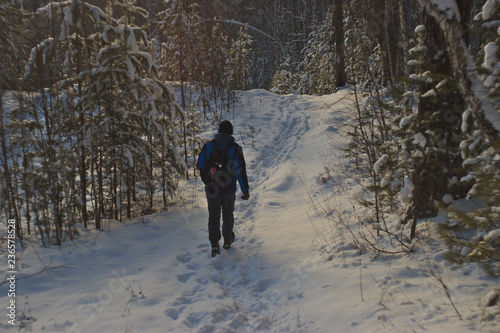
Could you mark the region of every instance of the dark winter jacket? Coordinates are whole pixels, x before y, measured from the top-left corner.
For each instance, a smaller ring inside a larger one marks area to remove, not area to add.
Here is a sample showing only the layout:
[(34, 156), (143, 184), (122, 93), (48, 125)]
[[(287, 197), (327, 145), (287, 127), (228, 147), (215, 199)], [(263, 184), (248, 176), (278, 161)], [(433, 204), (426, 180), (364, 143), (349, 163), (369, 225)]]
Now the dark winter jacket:
[(232, 170), (230, 173), (230, 180), (227, 186), (219, 191), (220, 194), (225, 194), (234, 193), (236, 190), (236, 181), (238, 181), (240, 188), (244, 193), (249, 191), (248, 179), (246, 171), (246, 166), (241, 146), (235, 142), (235, 138), (229, 134), (223, 133), (215, 134), (214, 140), (207, 143), (204, 145), (200, 154), (197, 164), (197, 169), (203, 172), (203, 168), (207, 163), (210, 155), (214, 150), (213, 141), (218, 145), (220, 149), (224, 149), (228, 145), (233, 145), (228, 151), (228, 160), (232, 166)]

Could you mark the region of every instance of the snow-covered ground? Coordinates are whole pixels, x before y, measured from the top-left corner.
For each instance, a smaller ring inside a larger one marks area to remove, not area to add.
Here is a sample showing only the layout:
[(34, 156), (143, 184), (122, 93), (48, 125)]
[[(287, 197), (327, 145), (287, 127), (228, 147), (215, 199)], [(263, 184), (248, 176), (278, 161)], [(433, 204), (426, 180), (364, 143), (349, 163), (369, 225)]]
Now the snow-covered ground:
[[(473, 332), (500, 332), (500, 307), (482, 307), (487, 292), (500, 287), (499, 282), (488, 278), (475, 265), (453, 270), (441, 259), (445, 249), (433, 239), (430, 222), (420, 224), (420, 232), (431, 235), (413, 255), (373, 256), (367, 253), (360, 257), (348, 238), (334, 232), (313, 206), (320, 207), (325, 196), (336, 203), (332, 207), (348, 207), (350, 198), (359, 190), (359, 185), (348, 177), (350, 163), (339, 163), (343, 144), (348, 140), (343, 134), (352, 106), (348, 89), (329, 96), (278, 96), (262, 90), (240, 93), (234, 117), (232, 113), (226, 114), (235, 126), (235, 137), (244, 149), (251, 189), (249, 201), (236, 200), (236, 241), (232, 247), (214, 258), (210, 257), (207, 226), (208, 213), (201, 180), (192, 179), (181, 184), (180, 197), (169, 211), (122, 223), (110, 222), (106, 232), (84, 231), (78, 240), (64, 243), (61, 248), (43, 248), (31, 242), (23, 252), (18, 251), (16, 291), (18, 326), (14, 328), (7, 323), (8, 283), (0, 287), (1, 318), (0, 331), (67, 332)], [(332, 179), (341, 182), (345, 197), (328, 190)], [(429, 265), (445, 284), (453, 303), (447, 297), (443, 285), (429, 273)], [(1, 265), (3, 273), (7, 258), (2, 247)], [(257, 131), (252, 138), (249, 124)]]

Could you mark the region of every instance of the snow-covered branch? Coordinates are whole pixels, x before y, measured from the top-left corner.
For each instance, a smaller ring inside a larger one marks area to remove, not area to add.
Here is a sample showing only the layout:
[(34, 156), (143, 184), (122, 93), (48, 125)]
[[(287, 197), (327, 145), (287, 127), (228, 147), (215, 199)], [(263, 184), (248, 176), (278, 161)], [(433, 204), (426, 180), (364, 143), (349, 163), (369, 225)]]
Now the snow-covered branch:
[(444, 33), (446, 39), (454, 75), (457, 80), (460, 91), (479, 123), (484, 123), (480, 120), (484, 118), (492, 127), (497, 133), (493, 133), (485, 126), (481, 125), (491, 139), (500, 133), (500, 114), (493, 104), (474, 64), (474, 61), (464, 40), (464, 33), (461, 25), (455, 0), (418, 0), (421, 6), (431, 15), (436, 19)]
[[(280, 41), (274, 38), (268, 34), (261, 30), (245, 23), (239, 22), (239, 21), (223, 19), (214, 19), (211, 21), (222, 23), (234, 24), (239, 25), (245, 27), (245, 26), (252, 30), (261, 34), (270, 39), (278, 45), (283, 53), (285, 54), (286, 53), (284, 48)], [(209, 21), (209, 19), (202, 18), (200, 18), (204, 20)]]

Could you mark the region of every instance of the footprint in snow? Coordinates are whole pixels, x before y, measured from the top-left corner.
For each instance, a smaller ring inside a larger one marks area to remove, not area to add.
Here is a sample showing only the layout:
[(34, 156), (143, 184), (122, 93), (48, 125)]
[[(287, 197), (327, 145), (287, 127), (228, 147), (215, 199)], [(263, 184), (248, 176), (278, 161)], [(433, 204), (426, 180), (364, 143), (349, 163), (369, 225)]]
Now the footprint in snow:
[(174, 308), (170, 308), (172, 309), (168, 309), (164, 312), (166, 316), (172, 319), (172, 320), (176, 320), (178, 319), (180, 314), (178, 310)]
[(200, 267), (201, 265), (198, 263), (190, 263), (186, 265), (187, 268), (191, 270), (195, 270), (197, 271)]
[(188, 253), (179, 255), (177, 256), (176, 257), (177, 260), (182, 263), (185, 264), (191, 261), (194, 257), (189, 251)]
[(200, 277), (195, 280), (200, 284), (205, 285), (206, 285), (210, 283), (210, 280), (203, 276)]
[(188, 273), (184, 274), (181, 274), (177, 276), (178, 281), (183, 282), (181, 283), (185, 283), (196, 273)]

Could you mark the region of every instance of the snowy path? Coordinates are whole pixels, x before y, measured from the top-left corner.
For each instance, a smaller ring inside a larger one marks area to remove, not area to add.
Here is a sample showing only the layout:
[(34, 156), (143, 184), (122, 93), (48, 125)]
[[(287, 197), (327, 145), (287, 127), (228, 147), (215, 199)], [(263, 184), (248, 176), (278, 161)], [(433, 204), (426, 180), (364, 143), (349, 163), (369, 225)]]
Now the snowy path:
[[(185, 198), (170, 212), (164, 212), (131, 222), (122, 223), (110, 222), (110, 232), (86, 232), (80, 240), (66, 243), (62, 249), (43, 249), (35, 244), (23, 253), (21, 277), (36, 273), (46, 266), (68, 265), (66, 268), (58, 268), (18, 282), (18, 299), (21, 304), (25, 299), (24, 310), (31, 310), (31, 317), (22, 318), (23, 325), (35, 331), (68, 332), (209, 332), (300, 331), (301, 323), (298, 314), (288, 310), (283, 304), (297, 299), (297, 295), (287, 290), (287, 281), (289, 273), (275, 255), (283, 250), (283, 235), (276, 233), (281, 212), (289, 208), (284, 202), (292, 186), (298, 185), (286, 166), (293, 160), (300, 138), (308, 129), (308, 119), (302, 110), (293, 105), (297, 96), (277, 96), (261, 90), (257, 90), (241, 95), (239, 117), (234, 118), (236, 140), (243, 144), (248, 170), (252, 196), (247, 203), (237, 198), (235, 215), (236, 221), (235, 231), (237, 239), (232, 248), (213, 258), (209, 255), (207, 223), (208, 216), (201, 180), (191, 180), (184, 183), (181, 195)], [(252, 139), (248, 134), (248, 124), (253, 126), (260, 132)], [(2, 321), (0, 329), (7, 328)], [(292, 245), (286, 252), (294, 250)], [(5, 293), (0, 294), (3, 302)]]
[[(106, 232), (82, 231), (79, 239), (64, 243), (62, 248), (44, 248), (35, 242), (19, 255), (16, 294), (18, 327), (12, 328), (5, 319), (0, 321), (0, 331), (127, 333), (154, 332), (236, 333), (245, 332), (421, 332), (498, 332), (500, 310), (480, 308), (481, 297), (500, 283), (486, 278), (479, 268), (471, 266), (458, 270), (444, 270), (450, 293), (464, 318), (462, 323), (436, 283), (422, 267), (418, 255), (386, 257), (359, 256), (354, 246), (343, 238), (339, 253), (332, 253), (330, 262), (320, 255), (318, 235), (312, 226), (315, 221), (329, 232), (331, 227), (311, 209), (311, 198), (321, 200), (321, 190), (329, 191), (319, 179), (330, 172), (333, 180), (343, 180), (346, 193), (355, 193), (357, 184), (346, 176), (345, 165), (325, 171), (326, 159), (337, 163), (342, 153), (342, 145), (332, 146), (331, 142), (346, 143), (338, 124), (346, 124), (346, 110), (352, 109), (348, 90), (328, 96), (277, 96), (263, 90), (240, 92), (234, 118), (228, 116), (235, 126), (235, 137), (244, 149), (251, 189), (249, 202), (237, 199), (235, 215), (236, 243), (214, 258), (210, 257), (207, 226), (208, 212), (202, 184), (199, 179), (182, 180), (180, 197), (169, 211), (122, 223), (108, 222)], [(437, 267), (445, 267), (442, 258), (445, 250), (429, 242), (426, 250)], [(7, 304), (7, 283), (0, 286), (0, 306)], [(5, 252), (0, 251), (0, 259), (6, 262)], [(255, 129), (253, 138), (249, 126)]]
[[(286, 160), (290, 160), (301, 136), (308, 129), (306, 116), (299, 110), (293, 110), (293, 98), (282, 98), (269, 94), (255, 92), (257, 96), (245, 95), (248, 101), (257, 97), (262, 108), (258, 110), (261, 123), (255, 124), (254, 116), (254, 126), (262, 130), (257, 136), (258, 142), (266, 142), (262, 148), (256, 143), (256, 150), (246, 155), (251, 186), (251, 200), (247, 203), (237, 200), (236, 213), (236, 230), (237, 240), (230, 251), (222, 250), (222, 254), (213, 259), (208, 257), (207, 243), (201, 243), (195, 256), (192, 252), (175, 257), (179, 262), (178, 266), (185, 272), (179, 275), (179, 281), (186, 282), (192, 277), (199, 283), (186, 290), (180, 291), (178, 296), (172, 303), (172, 307), (166, 311), (167, 316), (173, 320), (172, 332), (186, 327), (202, 331), (219, 331), (252, 332), (259, 330), (273, 330), (276, 321), (287, 322), (294, 322), (288, 313), (282, 318), (277, 318), (283, 294), (273, 289), (282, 275), (269, 260), (266, 253), (263, 253), (263, 240), (255, 230), (261, 207), (277, 205), (276, 201), (263, 203), (259, 196), (267, 189), (268, 181)], [(275, 196), (281, 196), (280, 192), (286, 192), (288, 185), (286, 179), (278, 187), (274, 187)], [(200, 300), (207, 300), (206, 292), (217, 299), (217, 305), (212, 305), (210, 301), (200, 303)], [(277, 99), (283, 99), (278, 108), (274, 108)], [(269, 218), (269, 209), (264, 209)], [(246, 104), (244, 99), (241, 104)]]

